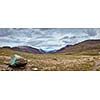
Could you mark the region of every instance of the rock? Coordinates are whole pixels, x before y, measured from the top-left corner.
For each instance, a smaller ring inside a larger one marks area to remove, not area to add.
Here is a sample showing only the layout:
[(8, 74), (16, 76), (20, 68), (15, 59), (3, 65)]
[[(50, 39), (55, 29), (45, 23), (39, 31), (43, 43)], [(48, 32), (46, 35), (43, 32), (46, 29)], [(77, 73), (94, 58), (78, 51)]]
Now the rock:
[(38, 71), (38, 68), (32, 68), (33, 71)]
[(57, 61), (57, 59), (55, 58), (52, 59)]
[(15, 55), (12, 56), (9, 64), (9, 67), (23, 67), (27, 64), (27, 60), (24, 58), (20, 56), (15, 54)]
[(4, 69), (2, 69), (2, 71), (7, 71)]

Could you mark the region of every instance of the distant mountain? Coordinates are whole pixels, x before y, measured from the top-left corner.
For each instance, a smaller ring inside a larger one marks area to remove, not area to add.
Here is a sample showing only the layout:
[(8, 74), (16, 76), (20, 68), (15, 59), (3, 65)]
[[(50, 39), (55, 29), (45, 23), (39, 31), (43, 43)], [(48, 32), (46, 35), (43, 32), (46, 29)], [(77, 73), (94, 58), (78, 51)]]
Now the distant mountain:
[(100, 52), (100, 39), (97, 40), (87, 40), (74, 45), (68, 45), (64, 47), (57, 51), (57, 53), (76, 53), (77, 51), (77, 53), (81, 52), (85, 52), (89, 51), (90, 53), (90, 50), (92, 54), (92, 51), (99, 52)]
[(50, 51), (45, 51), (45, 53), (54, 53), (58, 50), (48, 50)]
[(22, 46), (12, 47), (12, 48), (8, 46), (3, 47), (1, 48), (5, 48), (17, 51), (31, 53), (37, 53), (41, 54), (46, 53), (62, 53), (71, 54), (75, 53), (78, 54), (76, 53), (89, 54), (98, 54), (99, 53), (100, 55), (100, 39), (96, 40), (88, 40), (78, 43), (74, 45), (68, 45), (58, 50), (49, 51), (49, 52), (44, 51), (41, 49), (34, 48), (29, 46)]
[(44, 53), (44, 51), (40, 49), (38, 49), (28, 46), (19, 46), (11, 48), (12, 50), (24, 52), (33, 53)]
[(12, 48), (8, 46), (5, 46), (1, 48), (5, 48), (17, 51), (30, 53), (37, 53), (42, 54), (40, 53), (45, 53), (43, 50), (34, 48), (29, 46), (20, 46), (12, 47)]

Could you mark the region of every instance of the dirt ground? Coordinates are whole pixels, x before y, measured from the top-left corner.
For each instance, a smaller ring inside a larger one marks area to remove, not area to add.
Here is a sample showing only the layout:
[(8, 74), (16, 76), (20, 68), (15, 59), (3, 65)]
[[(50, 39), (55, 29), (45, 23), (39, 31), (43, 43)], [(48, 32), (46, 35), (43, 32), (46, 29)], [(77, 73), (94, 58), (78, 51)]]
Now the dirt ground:
[(24, 58), (28, 61), (26, 66), (18, 68), (12, 68), (8, 66), (9, 62), (11, 58), (11, 56), (0, 56), (0, 71), (99, 71), (100, 69), (100, 57), (98, 56), (87, 56), (81, 55), (79, 56), (78, 54), (78, 56), (60, 54), (42, 54), (34, 55), (36, 54), (32, 55), (30, 56), (32, 57), (27, 56)]

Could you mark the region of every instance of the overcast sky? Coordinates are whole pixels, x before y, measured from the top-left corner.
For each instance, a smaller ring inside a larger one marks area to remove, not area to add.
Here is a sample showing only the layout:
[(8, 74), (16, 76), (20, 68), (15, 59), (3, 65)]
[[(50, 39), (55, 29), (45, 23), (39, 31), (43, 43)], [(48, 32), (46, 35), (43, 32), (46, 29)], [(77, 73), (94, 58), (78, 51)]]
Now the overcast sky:
[(64, 29), (60, 28), (56, 29), (50, 28), (52, 29), (46, 28), (40, 29), (24, 28), (1, 28), (0, 31), (0, 46), (12, 46), (10, 47), (17, 46), (31, 46), (36, 48), (40, 48), (44, 50), (54, 50), (59, 49), (67, 45), (70, 45), (75, 44), (82, 41), (90, 39), (100, 39), (100, 29)]

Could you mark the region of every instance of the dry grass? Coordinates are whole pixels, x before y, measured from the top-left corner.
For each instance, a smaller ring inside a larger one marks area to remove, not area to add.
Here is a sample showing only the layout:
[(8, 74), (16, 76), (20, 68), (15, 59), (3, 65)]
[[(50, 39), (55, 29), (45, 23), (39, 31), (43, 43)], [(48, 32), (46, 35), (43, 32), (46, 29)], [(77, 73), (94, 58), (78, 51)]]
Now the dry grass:
[[(31, 71), (35, 70), (44, 71), (89, 71), (93, 70), (93, 66), (95, 65), (95, 60), (100, 58), (99, 57), (99, 56), (83, 55), (68, 55), (61, 53), (63, 54), (59, 53), (61, 54), (37, 54), (25, 53), (14, 51), (7, 49), (0, 49), (0, 69), (1, 71), (3, 67), (3, 70), (21, 70), (26, 71), (24, 70)], [(10, 57), (14, 54), (18, 54), (24, 57), (28, 60), (28, 63), (24, 69), (15, 69), (7, 67), (8, 66), (4, 64), (7, 63), (9, 63)]]

